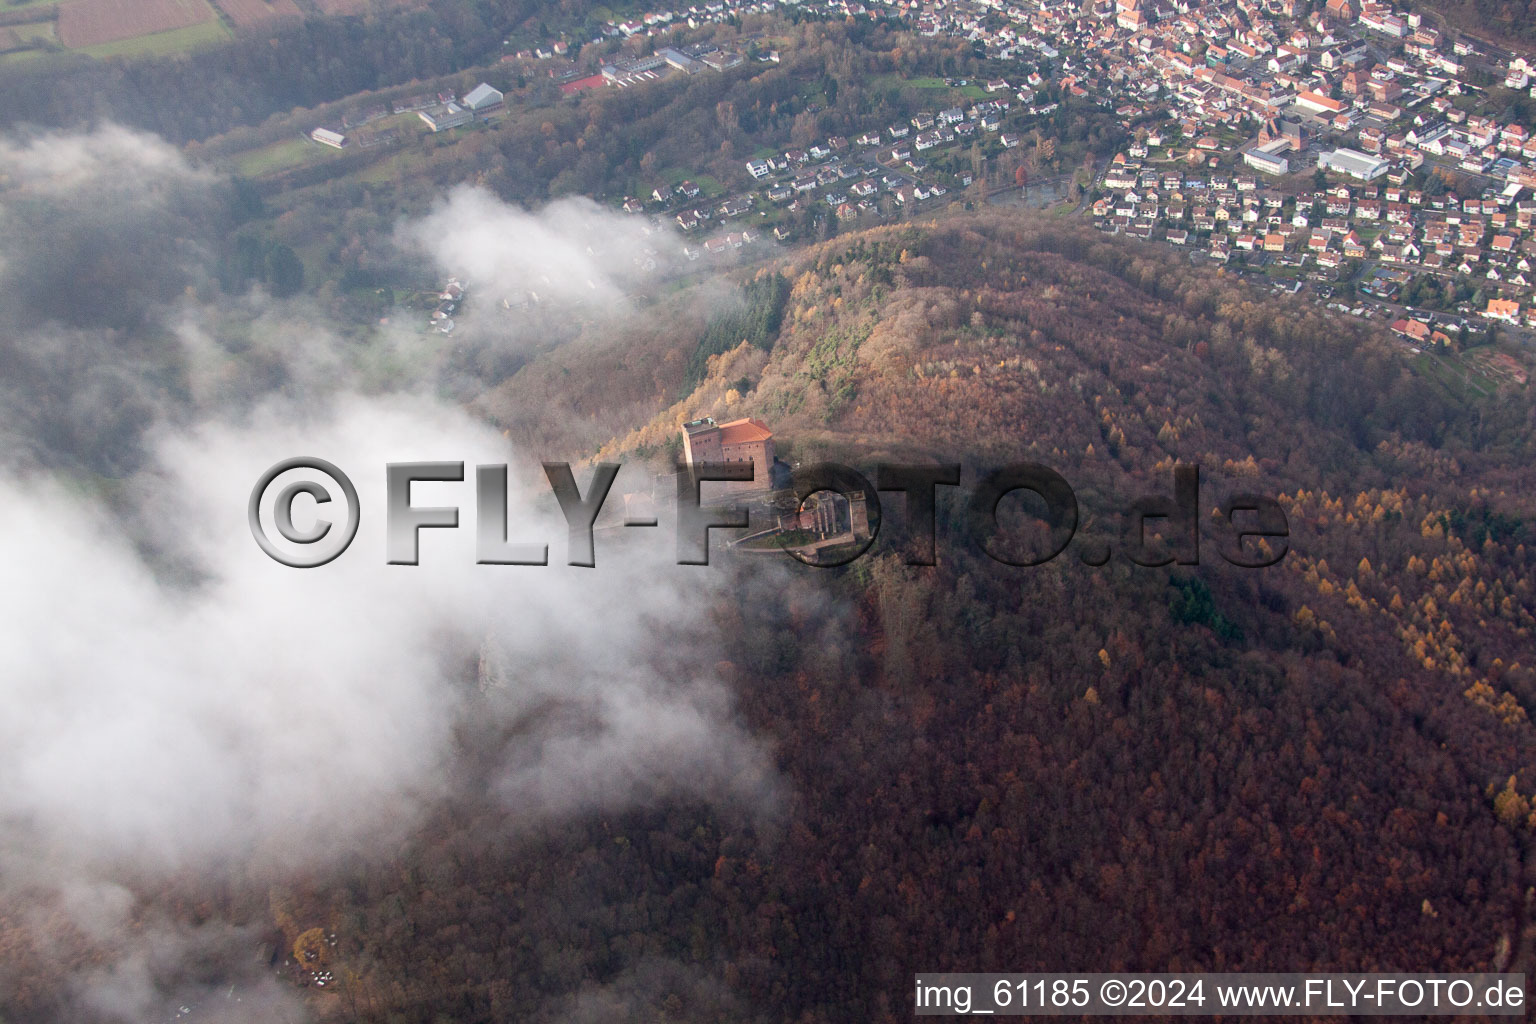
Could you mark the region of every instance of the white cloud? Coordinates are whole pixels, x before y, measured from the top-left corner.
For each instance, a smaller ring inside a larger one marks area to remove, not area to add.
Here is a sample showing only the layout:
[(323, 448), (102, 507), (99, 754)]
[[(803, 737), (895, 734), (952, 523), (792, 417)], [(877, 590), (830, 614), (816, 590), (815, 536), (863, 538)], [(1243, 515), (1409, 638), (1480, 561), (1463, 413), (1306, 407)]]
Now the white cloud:
[[(473, 691), (458, 674), (464, 658), (489, 640), (501, 651), (504, 714), (550, 700), (583, 702), (599, 726), (548, 738), (534, 762), (520, 754), (507, 782), (521, 800), (535, 790), (546, 813), (599, 802), (620, 805), (636, 788), (673, 784), (704, 790), (740, 769), (756, 773), (753, 748), (732, 732), (725, 692), (707, 678), (661, 679), (646, 662), (657, 628), (712, 599), (710, 571), (671, 565), (671, 538), (654, 535), (650, 551), (600, 552), (596, 571), (562, 566), (565, 528), (548, 491), (519, 494), (510, 511), (512, 536), (549, 541), (553, 565), (542, 568), (474, 565), (474, 464), (508, 460), (501, 438), (460, 413), (417, 400), (344, 398), (334, 417), (299, 416), (282, 404), (268, 405), (246, 426), (210, 424), (157, 439), (156, 466), (137, 484), (156, 545), (198, 566), (204, 578), (185, 586), (158, 579), (111, 516), (45, 478), (0, 483), (0, 545), (11, 582), (0, 603), (11, 641), (0, 652), (0, 704), (18, 711), (0, 720), (0, 820), (25, 828), (23, 847), (42, 860), (111, 865), (120, 860), (172, 870), (257, 853), (301, 862), (409, 823), (412, 809), (442, 792), (452, 727)], [(322, 569), (296, 571), (260, 553), (245, 523), (245, 497), (263, 469), (283, 456), (319, 452), (352, 474), (362, 498), (362, 528), (350, 551)], [(459, 531), (423, 530), (419, 567), (387, 566), (383, 550), (384, 464), (415, 459), (466, 460), (466, 482), (415, 485), (413, 501), (461, 507)]]
[(588, 306), (621, 306), (630, 290), (652, 280), (672, 262), (677, 246), (670, 232), (647, 233), (645, 221), (608, 210), (585, 198), (563, 198), (535, 212), (509, 205), (483, 189), (461, 185), (423, 218), (403, 223), (396, 233), (402, 244), (426, 251), (446, 274), (461, 275), (480, 298), (521, 300), (531, 291), (542, 301)]
[[(543, 568), (475, 565), (474, 465), (509, 461), (503, 439), (460, 412), (414, 398), (341, 398), (334, 414), (304, 414), (283, 403), (267, 404), (246, 424), (206, 423), (185, 432), (161, 431), (152, 444), (152, 466), (127, 489), (162, 567), (146, 564), (115, 513), (44, 475), (0, 480), (0, 550), (10, 581), (0, 598), (7, 639), (0, 649), (0, 826), (0, 877), (74, 888), (179, 871), (313, 869), (341, 855), (388, 848), (450, 784), (455, 726), (468, 719), (535, 722), (490, 772), (493, 790), (528, 827), (592, 809), (617, 809), (674, 794), (754, 805), (772, 792), (771, 771), (759, 747), (735, 724), (728, 692), (710, 674), (708, 648), (695, 649), (675, 675), (658, 667), (670, 622), (692, 619), (718, 595), (721, 573), (673, 564), (672, 537), (659, 530), (619, 551), (600, 536), (596, 570), (565, 566), (564, 521), (543, 482), (514, 494), (509, 513), (511, 538), (549, 542), (552, 564)], [(246, 526), (246, 498), (262, 471), (281, 457), (319, 453), (350, 473), (360, 493), (363, 524), (351, 549), (326, 567), (306, 571), (283, 566), (262, 555)], [(414, 504), (459, 506), (460, 529), (423, 531), (419, 567), (384, 564), (384, 465), (413, 460), (466, 461), (466, 482), (415, 485)], [(476, 655), (489, 657), (498, 684), (486, 698), (476, 686)]]
[(87, 186), (105, 185), (123, 193), (139, 191), (173, 181), (212, 181), (210, 174), (192, 167), (177, 148), (160, 138), (110, 124), (89, 133), (53, 133), (24, 139), (0, 138), (0, 183), (20, 186), (41, 193), (65, 193)]
[[(516, 453), (488, 426), (433, 398), (356, 394), (362, 380), (420, 388), (419, 352), (375, 353), (377, 362), (412, 364), (410, 373), (370, 373), (294, 305), (259, 299), (239, 346), (220, 344), (215, 320), (183, 306), (174, 321), (176, 359), (158, 327), (139, 336), (134, 322), (35, 332), (11, 387), (0, 393), (0, 420), (14, 448), (39, 455), (0, 470), (0, 557), (8, 567), (0, 614), (0, 900), (41, 908), (31, 929), (83, 937), (101, 957), (91, 971), (56, 980), (94, 1014), (142, 1020), (189, 991), (232, 1021), (274, 1019), (261, 1008), (289, 1000), (262, 971), (232, 970), (236, 992), (219, 994), (179, 968), (186, 951), (255, 942), (237, 929), (193, 930), (157, 915), (143, 894), (168, 880), (281, 878), (390, 848), (445, 794), (502, 801), (524, 826), (679, 796), (763, 809), (776, 798), (769, 758), (736, 722), (728, 689), (714, 676), (707, 608), (725, 595), (726, 573), (678, 565), (668, 530), (599, 537), (596, 570), (564, 566), (566, 526), (542, 475), (523, 473), (511, 499), (511, 538), (549, 542), (549, 567), (476, 566), (474, 465), (536, 460), (545, 453)], [(632, 220), (573, 199), (531, 214), (464, 188), (399, 233), (470, 284), (477, 303), (533, 291), (547, 307), (616, 312), (657, 273), (654, 251), (676, 249)], [(205, 177), (161, 140), (110, 127), (88, 134), (0, 142), (0, 223), (14, 188), (45, 198), (25, 220), (38, 238), (66, 222), (79, 239), (160, 237), (177, 188), (206, 198)], [(249, 533), (245, 501), (258, 476), (278, 459), (316, 454), (350, 472), (362, 497), (362, 529), (348, 553), (317, 570), (290, 569), (265, 557)], [(384, 564), (385, 463), (421, 460), (465, 461), (465, 482), (417, 485), (415, 504), (458, 506), (460, 529), (423, 531), (419, 567)], [(147, 293), (131, 263), (118, 260), (101, 275), (129, 300)], [(470, 752), (460, 743), (464, 730), (491, 728), (517, 739)], [(167, 400), (161, 362), (184, 370), (189, 401)], [(637, 487), (638, 465), (621, 473), (610, 501)], [(486, 779), (487, 792), (455, 792), (465, 777)], [(61, 251), (57, 279), (67, 281), (78, 264)], [(0, 257), (24, 263), (15, 235)], [(468, 758), (490, 758), (470, 774), (455, 770)]]

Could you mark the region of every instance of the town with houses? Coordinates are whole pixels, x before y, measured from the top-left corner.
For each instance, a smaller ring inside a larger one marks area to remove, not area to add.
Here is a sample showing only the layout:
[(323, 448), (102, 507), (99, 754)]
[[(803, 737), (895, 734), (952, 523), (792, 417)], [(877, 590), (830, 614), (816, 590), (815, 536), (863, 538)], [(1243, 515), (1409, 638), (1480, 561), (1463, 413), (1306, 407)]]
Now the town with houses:
[[(1005, 149), (1020, 143), (1006, 129), (1022, 115), (1045, 113), (1036, 97), (1042, 83), (1112, 108), (1134, 140), (1097, 175), (1094, 200), (1082, 209), (1102, 228), (1176, 246), (1213, 260), (1267, 272), (1294, 290), (1307, 283), (1319, 297), (1401, 299), (1406, 284), (1425, 274), (1448, 284), (1435, 311), (1400, 305), (1373, 308), (1415, 343), (1446, 337), (1441, 324), (1466, 329), (1468, 317), (1536, 328), (1536, 136), (1527, 122), (1500, 119), (1489, 94), (1536, 96), (1536, 60), (1446, 33), (1416, 13), (1358, 0), (1241, 0), (1201, 4), (1190, 0), (1096, 0), (1089, 4), (990, 0), (872, 3), (831, 1), (814, 5), (835, 16), (902, 18), (924, 34), (963, 36), (995, 59), (1019, 61), (1021, 75), (978, 83), (988, 98), (810, 147), (747, 161), (744, 169), (757, 188), (676, 216), (685, 231), (744, 214), (756, 203), (824, 202), (842, 218), (872, 211), (883, 195), (888, 209), (944, 195), (945, 184), (922, 178), (927, 152), (991, 132)], [(671, 24), (721, 16), (735, 5), (720, 2), (615, 25), (622, 34), (661, 33)], [(706, 252), (737, 246), (751, 234), (743, 229), (704, 242)], [(655, 193), (651, 200), (693, 199), (691, 183), (683, 182), (674, 198)], [(626, 208), (642, 211), (646, 203), (631, 197)]]
[[(762, 153), (744, 162), (738, 189), (710, 195), (700, 183), (686, 179), (671, 185), (660, 184), (647, 195), (623, 197), (623, 209), (632, 214), (665, 216), (687, 235), (682, 253), (690, 260), (725, 255), (753, 244), (767, 234), (781, 242), (796, 233), (789, 218), (777, 215), (772, 229), (758, 226), (769, 213), (794, 215), (811, 208), (845, 223), (866, 216), (886, 217), (910, 213), (947, 195), (951, 188), (971, 185), (972, 174), (931, 174), (924, 153), (992, 133), (1004, 149), (1019, 146), (1021, 136), (1002, 131), (1005, 113), (1018, 101), (1009, 82), (976, 83), (987, 94), (965, 105), (920, 114), (898, 124), (875, 126), (855, 137), (833, 136), (801, 148)], [(604, 66), (600, 73), (568, 80), (561, 85), (566, 92), (599, 87), (630, 88), (664, 76), (720, 72), (743, 64), (745, 55), (704, 48), (661, 47), (649, 56), (621, 60)], [(614, 29), (626, 35), (646, 30), (639, 22), (616, 25)], [(776, 51), (756, 55), (758, 61), (777, 62)], [(652, 17), (653, 29), (670, 24), (671, 18)], [(954, 83), (959, 89), (971, 86), (969, 80)]]
[[(1015, 75), (944, 82), (966, 101), (792, 150), (760, 152), (743, 163), (738, 181), (659, 183), (649, 195), (622, 197), (624, 210), (677, 224), (689, 260), (727, 255), (767, 239), (791, 238), (808, 207), (837, 219), (906, 217), (972, 185), (972, 173), (952, 160), (943, 172), (931, 166), (942, 152), (984, 141), (992, 154), (1019, 147), (1029, 126), (1055, 109), (1044, 97), (1070, 97), (1112, 113), (1126, 133), (1121, 151), (1097, 164), (1079, 202), (1062, 202), (1058, 211), (1089, 217), (1098, 227), (1208, 259), (1357, 315), (1385, 317), (1412, 344), (1451, 341), (1471, 330), (1536, 328), (1536, 132), (1511, 109), (1513, 100), (1536, 99), (1536, 60), (1449, 32), (1425, 15), (1368, 0), (1016, 0), (721, 0), (610, 22), (605, 37), (657, 39), (654, 51), (583, 69), (568, 57), (580, 43), (560, 38), (503, 59), (547, 61), (562, 90), (636, 88), (669, 76), (723, 73), (748, 61), (778, 61), (777, 51), (746, 53), (679, 44), (680, 31), (749, 14), (795, 9), (802, 17), (894, 19), (921, 33), (965, 39), (994, 66), (1017, 66)], [(393, 114), (413, 110), (432, 133), (499, 116), (505, 96), (484, 82), (464, 95), (423, 96), (394, 106)], [(338, 148), (349, 144), (342, 125), (314, 130), (315, 141)]]

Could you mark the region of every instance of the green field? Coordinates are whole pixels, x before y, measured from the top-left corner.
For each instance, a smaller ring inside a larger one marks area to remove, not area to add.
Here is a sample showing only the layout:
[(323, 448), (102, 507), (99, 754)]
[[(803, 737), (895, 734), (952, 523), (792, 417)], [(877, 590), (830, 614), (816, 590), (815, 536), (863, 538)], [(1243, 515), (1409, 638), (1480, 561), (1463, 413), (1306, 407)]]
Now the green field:
[(162, 56), (215, 46), (232, 40), (232, 35), (219, 19), (215, 18), (197, 25), (83, 48), (77, 51), (99, 58), (114, 57), (147, 57)]
[(660, 174), (662, 181), (670, 188), (674, 188), (685, 180), (691, 180), (700, 188), (701, 198), (709, 198), (723, 193), (724, 189), (720, 182), (712, 176), (699, 173), (687, 168), (674, 167), (663, 170)]
[(873, 87), (882, 90), (894, 87), (903, 87), (947, 92), (962, 95), (970, 99), (982, 99), (988, 97), (985, 89), (973, 83), (963, 87), (952, 87), (947, 85), (942, 77), (930, 76), (908, 77), (897, 74), (887, 74), (874, 77), (871, 81)]
[(254, 178), (325, 159), (331, 155), (341, 155), (339, 151), (302, 137), (297, 137), (270, 144), (242, 154), (235, 160), (235, 170), (243, 177)]
[(14, 42), (0, 59), (7, 57), (13, 58), (30, 59), (45, 55), (55, 43), (55, 26), (53, 21), (42, 21), (10, 26), (0, 27), (0, 40), (4, 40), (3, 46)]
[(18, 39), (29, 42), (33, 42), (46, 40), (51, 41), (56, 39), (55, 23), (51, 21), (42, 21), (13, 26), (9, 26), (9, 31), (15, 34)]
[[(128, 58), (165, 56), (214, 46), (230, 41), (233, 37), (229, 28), (216, 16), (200, 24), (82, 48), (72, 51), (36, 48), (0, 55), (0, 61), (33, 60), (56, 53), (76, 52), (99, 58), (124, 57)], [(36, 45), (57, 42), (56, 22), (48, 18), (56, 0), (24, 0), (6, 5), (0, 0), (0, 13), (16, 10), (32, 10), (41, 20), (5, 27), (23, 42)]]
[(411, 171), (411, 153), (396, 147), (385, 157), (353, 173), (343, 180), (353, 180), (367, 184), (379, 184), (393, 181), (398, 174), (408, 175)]
[(54, 6), (58, 0), (14, 0), (7, 2), (0, 0), (0, 14), (8, 13), (14, 11), (32, 8), (36, 8), (39, 15), (46, 14), (46, 8)]
[(1462, 358), (1456, 357), (1443, 357), (1424, 349), (1414, 358), (1413, 363), (1424, 376), (1437, 381), (1447, 388), (1452, 394), (1465, 401), (1485, 399), (1495, 394), (1497, 389), (1495, 385)]
[(49, 51), (41, 49), (22, 49), (0, 54), (0, 66), (24, 63), (24, 62), (42, 60), (52, 55)]

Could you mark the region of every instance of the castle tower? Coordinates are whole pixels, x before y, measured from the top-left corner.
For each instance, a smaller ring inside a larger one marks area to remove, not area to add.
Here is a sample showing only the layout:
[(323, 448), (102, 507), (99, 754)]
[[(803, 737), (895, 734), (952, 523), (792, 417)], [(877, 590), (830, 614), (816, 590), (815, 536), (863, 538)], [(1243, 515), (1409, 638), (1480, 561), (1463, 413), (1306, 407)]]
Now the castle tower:
[(743, 491), (767, 490), (771, 485), (771, 476), (775, 455), (772, 432), (765, 423), (755, 418), (744, 418), (720, 424), (707, 417), (684, 423), (682, 430), (686, 462), (690, 467), (698, 463), (726, 463), (749, 462), (753, 467), (753, 479), (749, 482), (737, 482), (725, 485), (732, 490)]

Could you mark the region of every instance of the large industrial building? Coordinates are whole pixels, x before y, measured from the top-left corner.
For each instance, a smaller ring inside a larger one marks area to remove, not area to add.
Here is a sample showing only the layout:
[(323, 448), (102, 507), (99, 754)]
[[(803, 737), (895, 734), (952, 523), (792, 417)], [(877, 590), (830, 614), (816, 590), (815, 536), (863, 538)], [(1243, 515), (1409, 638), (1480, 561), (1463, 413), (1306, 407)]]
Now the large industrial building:
[(1390, 162), (1352, 149), (1342, 148), (1329, 152), (1321, 153), (1318, 158), (1318, 167), (1343, 173), (1362, 181), (1369, 181), (1386, 174), (1390, 167)]
[(501, 107), (504, 101), (504, 94), (488, 84), (482, 82), (462, 98), (462, 106), (477, 114), (488, 112)]

